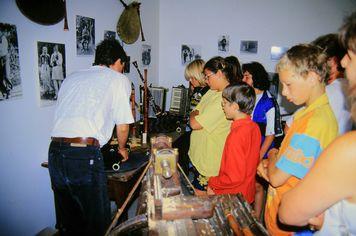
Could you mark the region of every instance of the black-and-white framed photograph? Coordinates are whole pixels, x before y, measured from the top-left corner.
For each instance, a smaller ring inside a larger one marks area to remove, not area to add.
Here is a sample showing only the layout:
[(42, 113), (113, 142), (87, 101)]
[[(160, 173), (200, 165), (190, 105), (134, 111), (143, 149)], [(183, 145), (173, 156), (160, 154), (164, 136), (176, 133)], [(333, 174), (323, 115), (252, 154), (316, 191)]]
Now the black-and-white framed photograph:
[(268, 89), (271, 94), (277, 99), (278, 95), (279, 85), (279, 77), (278, 73), (270, 72), (268, 72), (269, 77), (270, 85), (269, 89)]
[(197, 45), (187, 45), (183, 44), (181, 48), (181, 57), (182, 65), (185, 65), (196, 59), (200, 59), (202, 57), (201, 50), (201, 46)]
[(46, 42), (37, 42), (38, 60), (38, 68), (40, 95), (40, 106), (52, 105), (57, 98), (60, 87), (66, 75), (65, 54), (65, 44)]
[(149, 45), (143, 44), (142, 47), (142, 64), (144, 67), (148, 67), (150, 65), (151, 61), (151, 46)]
[(271, 49), (271, 60), (279, 60), (285, 53), (288, 49), (288, 47), (282, 47), (276, 46), (272, 46)]
[(126, 61), (124, 66), (123, 73), (130, 73), (130, 58), (131, 60), (130, 56), (127, 56), (127, 61)]
[(240, 52), (243, 53), (257, 53), (258, 49), (258, 41), (242, 40), (240, 44)]
[(107, 30), (105, 30), (104, 33), (104, 39), (116, 39), (116, 32)]
[(95, 19), (87, 17), (77, 15), (76, 18), (76, 39), (77, 51), (77, 55), (94, 55), (95, 47)]
[(16, 27), (17, 26), (5, 23), (0, 23), (0, 101), (9, 100), (17, 98), (22, 96), (22, 90), (20, 72), (19, 54), (17, 32)]
[(218, 42), (218, 52), (221, 53), (227, 53), (229, 50), (229, 36), (227, 35), (221, 35), (220, 37), (219, 35)]

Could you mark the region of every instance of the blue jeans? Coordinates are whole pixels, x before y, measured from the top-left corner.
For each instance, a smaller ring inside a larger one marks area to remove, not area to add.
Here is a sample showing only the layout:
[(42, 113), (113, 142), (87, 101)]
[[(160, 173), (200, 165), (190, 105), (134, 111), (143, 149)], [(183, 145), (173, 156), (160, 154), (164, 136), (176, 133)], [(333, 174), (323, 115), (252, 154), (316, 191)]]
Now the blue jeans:
[(107, 191), (107, 181), (102, 154), (99, 147), (92, 146), (82, 147), (73, 147), (69, 144), (54, 142), (52, 141), (49, 148), (49, 153), (48, 164), (55, 204), (57, 224), (56, 225), (61, 235), (103, 235), (109, 226), (111, 220), (110, 213), (110, 203)]

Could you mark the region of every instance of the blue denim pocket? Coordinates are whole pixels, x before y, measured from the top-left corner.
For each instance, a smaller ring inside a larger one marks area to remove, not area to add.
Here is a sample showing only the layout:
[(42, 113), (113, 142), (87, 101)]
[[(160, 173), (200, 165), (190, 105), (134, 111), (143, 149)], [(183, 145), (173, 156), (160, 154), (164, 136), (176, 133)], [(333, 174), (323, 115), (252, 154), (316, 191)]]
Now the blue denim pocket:
[(92, 185), (95, 181), (95, 177), (98, 167), (98, 152), (98, 148), (92, 147), (78, 147), (72, 148), (74, 147), (68, 147), (68, 149), (62, 150), (61, 154), (63, 161), (63, 170), (65, 178), (66, 183), (72, 185)]

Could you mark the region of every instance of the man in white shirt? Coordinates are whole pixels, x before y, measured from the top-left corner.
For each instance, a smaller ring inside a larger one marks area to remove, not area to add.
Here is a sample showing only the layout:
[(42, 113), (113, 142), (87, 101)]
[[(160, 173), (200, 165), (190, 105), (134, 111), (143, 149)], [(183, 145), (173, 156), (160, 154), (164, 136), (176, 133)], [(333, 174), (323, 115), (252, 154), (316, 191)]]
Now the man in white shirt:
[(61, 235), (103, 235), (110, 224), (110, 203), (107, 193), (107, 181), (100, 147), (107, 143), (111, 136), (115, 124), (119, 144), (118, 151), (123, 157), (123, 161), (128, 159), (128, 153), (125, 147), (129, 131), (129, 124), (134, 122), (129, 102), (131, 87), (128, 78), (122, 74), (127, 55), (117, 40), (104, 40), (97, 46), (96, 50), (94, 66), (74, 73), (65, 79), (59, 91), (54, 121), (54, 127), (51, 134), (52, 140), (49, 149), (49, 168), (56, 209), (57, 227)]

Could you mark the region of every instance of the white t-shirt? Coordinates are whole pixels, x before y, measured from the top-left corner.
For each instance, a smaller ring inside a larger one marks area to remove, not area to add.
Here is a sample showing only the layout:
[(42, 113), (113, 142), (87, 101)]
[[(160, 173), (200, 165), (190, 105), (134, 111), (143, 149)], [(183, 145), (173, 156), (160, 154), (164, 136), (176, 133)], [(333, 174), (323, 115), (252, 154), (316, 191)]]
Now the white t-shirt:
[(341, 80), (343, 79), (336, 79), (330, 84), (326, 86), (326, 92), (329, 99), (329, 102), (338, 123), (339, 131), (339, 135), (341, 135), (351, 130), (352, 126), (352, 122), (350, 113), (346, 105), (347, 104), (345, 95), (343, 92)]
[(54, 127), (51, 134), (52, 137), (66, 137), (70, 138), (77, 137), (93, 137), (99, 140), (101, 146), (107, 143), (111, 136), (115, 124), (129, 124), (134, 122), (129, 100), (131, 89), (130, 82), (126, 76), (111, 69), (103, 66), (92, 66), (91, 68), (73, 73), (64, 80), (59, 92), (55, 114), (54, 123)]

